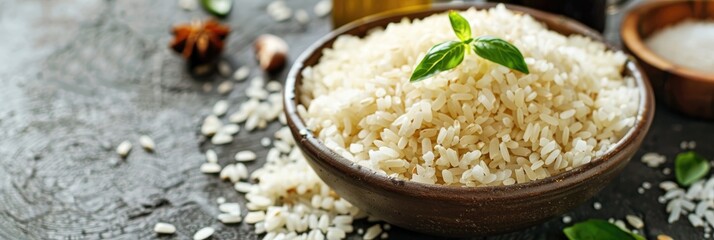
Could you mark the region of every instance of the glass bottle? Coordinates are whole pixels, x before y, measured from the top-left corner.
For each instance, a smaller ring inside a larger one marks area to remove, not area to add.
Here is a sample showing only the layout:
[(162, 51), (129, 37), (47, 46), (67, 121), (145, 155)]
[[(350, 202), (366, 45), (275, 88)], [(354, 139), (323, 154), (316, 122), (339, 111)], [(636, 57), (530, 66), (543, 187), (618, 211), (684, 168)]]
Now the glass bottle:
[(491, 2), (498, 2), (521, 5), (549, 12), (567, 16), (584, 24), (600, 32), (604, 32), (606, 21), (606, 8), (608, 4), (608, 0), (488, 0)]
[(392, 10), (409, 7), (420, 6), (428, 7), (431, 4), (432, 0), (333, 0), (332, 18), (333, 22), (333, 28), (337, 28), (345, 24), (363, 17), (370, 15)]

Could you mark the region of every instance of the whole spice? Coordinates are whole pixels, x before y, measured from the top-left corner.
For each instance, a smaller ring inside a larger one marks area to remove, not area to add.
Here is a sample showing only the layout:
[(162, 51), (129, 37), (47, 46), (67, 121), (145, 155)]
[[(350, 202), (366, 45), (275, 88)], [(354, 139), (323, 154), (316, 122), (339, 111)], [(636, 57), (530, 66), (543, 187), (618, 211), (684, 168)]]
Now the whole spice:
[(452, 69), (459, 65), (463, 60), (466, 53), (472, 48), (475, 53), (480, 57), (523, 73), (528, 74), (529, 70), (520, 51), (513, 45), (501, 39), (490, 36), (481, 36), (476, 38), (472, 38), (470, 23), (456, 11), (450, 11), (449, 17), (452, 28), (460, 41), (449, 41), (435, 45), (429, 50), (413, 72), (410, 78), (412, 82), (424, 80), (440, 72)]
[(230, 32), (230, 28), (214, 20), (208, 20), (204, 21), (196, 21), (186, 24), (181, 24), (174, 27), (172, 31), (174, 38), (170, 44), (170, 47), (182, 55), (192, 69), (201, 67), (200, 68), (204, 69), (208, 66), (213, 66), (223, 50), (224, 46), (224, 41)]
[(265, 34), (258, 37), (255, 41), (254, 47), (257, 59), (261, 68), (266, 71), (271, 72), (281, 69), (284, 65), (286, 61), (288, 49), (287, 43), (282, 39), (274, 35), (269, 34)]

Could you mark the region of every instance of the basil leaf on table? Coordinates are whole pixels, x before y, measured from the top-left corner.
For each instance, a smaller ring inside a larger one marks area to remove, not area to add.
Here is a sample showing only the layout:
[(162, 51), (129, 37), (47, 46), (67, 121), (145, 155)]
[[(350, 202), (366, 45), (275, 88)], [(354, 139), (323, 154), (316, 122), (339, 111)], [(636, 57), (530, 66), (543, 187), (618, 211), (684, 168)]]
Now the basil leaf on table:
[(430, 77), (437, 73), (455, 68), (457, 66), (463, 61), (466, 49), (466, 45), (459, 41), (450, 41), (441, 43), (434, 46), (429, 50), (413, 72), (410, 78), (410, 82), (420, 81)]
[(233, 0), (200, 0), (202, 7), (212, 14), (219, 17), (225, 17), (230, 13), (232, 6)]
[(482, 36), (477, 38), (471, 43), (476, 54), (483, 58), (493, 62), (524, 73), (528, 74), (529, 72), (528, 68), (520, 51), (513, 45), (504, 40), (490, 36)]
[(591, 219), (586, 221), (574, 224), (573, 226), (566, 228), (563, 231), (569, 240), (645, 240), (645, 238), (641, 236), (621, 229), (615, 225), (603, 220), (595, 219)]
[(448, 16), (453, 30), (456, 35), (460, 40), (465, 42), (466, 41), (472, 38), (471, 34), (471, 28), (469, 22), (462, 16), (457, 12), (453, 11), (450, 11)]
[(693, 151), (688, 151), (677, 155), (675, 161), (675, 173), (676, 179), (679, 184), (683, 186), (688, 186), (707, 175), (710, 169), (710, 165), (708, 161), (704, 158)]

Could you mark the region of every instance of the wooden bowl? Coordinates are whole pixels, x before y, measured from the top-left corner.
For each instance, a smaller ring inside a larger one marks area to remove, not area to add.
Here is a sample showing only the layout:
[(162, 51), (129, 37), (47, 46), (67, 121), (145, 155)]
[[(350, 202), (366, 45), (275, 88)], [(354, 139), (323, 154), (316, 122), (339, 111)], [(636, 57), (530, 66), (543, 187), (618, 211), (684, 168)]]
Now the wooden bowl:
[(672, 63), (658, 56), (645, 45), (643, 41), (653, 33), (665, 27), (690, 18), (699, 19), (714, 19), (714, 2), (706, 0), (689, 1), (685, 0), (677, 0), (675, 1), (647, 1), (635, 7), (625, 15), (621, 28), (623, 47), (637, 59), (647, 74), (658, 100), (690, 116), (708, 119), (714, 119), (714, 74), (690, 69)]
[[(367, 18), (347, 25), (331, 33), (319, 40), (302, 54), (293, 66), (286, 81), (284, 96), (285, 111), (289, 127), (305, 157), (318, 176), (341, 196), (369, 214), (395, 225), (418, 232), (446, 236), (468, 236), (487, 235), (514, 231), (541, 223), (568, 211), (589, 199), (603, 188), (622, 170), (639, 148), (650, 126), (654, 112), (654, 98), (648, 82), (635, 62), (627, 62), (623, 74), (634, 77), (641, 96), (637, 119), (634, 126), (612, 150), (588, 164), (549, 178), (507, 186), (477, 187), (452, 187), (392, 179), (360, 166), (332, 151), (310, 132), (297, 112), (299, 88), (302, 78), (300, 74), (305, 67), (317, 64), (324, 48), (330, 48), (337, 37), (344, 34), (365, 36), (368, 30), (407, 18), (422, 18), (451, 9), (464, 10), (472, 7), (483, 9), (494, 7), (496, 4), (461, 4), (457, 5), (437, 5), (430, 9), (413, 12), (403, 12)], [(566, 35), (579, 34), (602, 40), (601, 36), (581, 24), (555, 15), (517, 6), (506, 6), (510, 9), (529, 14), (552, 29)]]

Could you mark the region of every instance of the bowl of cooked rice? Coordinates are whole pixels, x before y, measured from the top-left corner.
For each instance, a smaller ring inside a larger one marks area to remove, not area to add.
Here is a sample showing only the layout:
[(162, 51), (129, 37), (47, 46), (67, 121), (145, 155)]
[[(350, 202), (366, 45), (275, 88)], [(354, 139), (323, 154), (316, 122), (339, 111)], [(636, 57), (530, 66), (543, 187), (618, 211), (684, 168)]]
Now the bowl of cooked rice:
[[(304, 52), (294, 64), (286, 82), (284, 97), (287, 121), (296, 142), (319, 177), (345, 199), (371, 216), (413, 231), (444, 236), (467, 236), (488, 235), (513, 231), (541, 223), (568, 211), (595, 195), (620, 173), (642, 143), (653, 118), (654, 104), (652, 91), (639, 66), (620, 51), (605, 44), (599, 34), (579, 23), (562, 17), (519, 6), (473, 4), (437, 5), (425, 10), (389, 13), (366, 18), (341, 27), (319, 40)], [(483, 59), (478, 54), (466, 54), (460, 65), (417, 82), (409, 80), (415, 68), (434, 44), (454, 39), (448, 11), (455, 10), (469, 22), (473, 36), (494, 36), (509, 42), (519, 49), (529, 70), (523, 73)]]

